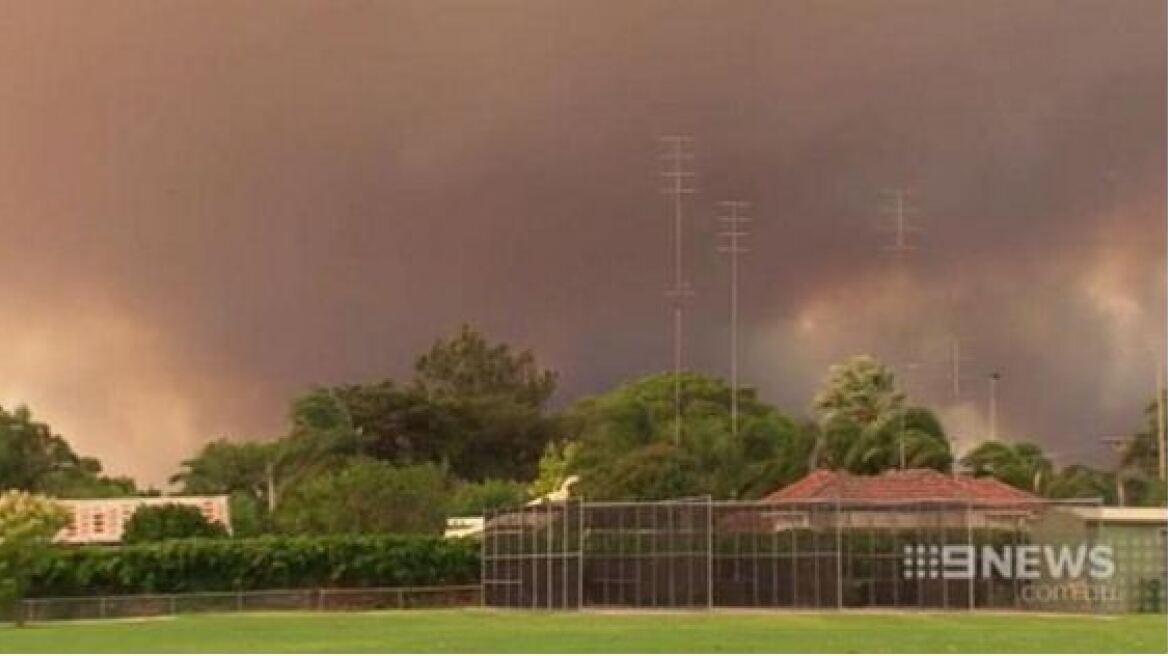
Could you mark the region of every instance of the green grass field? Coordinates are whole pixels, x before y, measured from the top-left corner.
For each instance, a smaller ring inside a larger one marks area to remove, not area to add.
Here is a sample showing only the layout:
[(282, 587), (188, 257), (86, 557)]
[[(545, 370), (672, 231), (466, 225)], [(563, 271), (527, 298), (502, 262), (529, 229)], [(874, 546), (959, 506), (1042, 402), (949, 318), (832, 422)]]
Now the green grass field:
[(253, 613), (222, 615), (193, 615), (155, 619), (35, 624), (24, 628), (0, 627), (0, 650), (7, 652), (339, 652), (924, 652), (1168, 652), (1168, 625), (1165, 617), (1143, 615), (1119, 617), (917, 613), (891, 614), (859, 613), (820, 614), (771, 612), (657, 613), (538, 613), (468, 609), (464, 610), (342, 613)]

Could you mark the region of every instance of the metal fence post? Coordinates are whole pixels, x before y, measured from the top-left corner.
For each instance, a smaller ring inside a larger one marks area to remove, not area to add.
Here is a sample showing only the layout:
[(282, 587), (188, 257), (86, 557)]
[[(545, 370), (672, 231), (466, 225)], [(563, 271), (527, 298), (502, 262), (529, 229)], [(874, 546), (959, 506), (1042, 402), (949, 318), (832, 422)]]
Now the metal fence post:
[(546, 583), (546, 594), (545, 607), (550, 610), (553, 606), (553, 580), (552, 582), (553, 573), (552, 552), (554, 547), (552, 515), (552, 507), (550, 503), (545, 500), (544, 509), (544, 518), (546, 537), (545, 569)]
[(479, 581), (481, 589), (480, 596), (481, 605), (485, 605), (485, 600), (486, 596), (485, 591), (487, 584), (487, 565), (489, 533), (488, 524), (488, 511), (485, 507), (482, 511), (483, 525), (482, 536), (480, 543), (480, 577)]
[(843, 582), (842, 559), (842, 527), (843, 519), (841, 509), (840, 499), (837, 491), (835, 511), (836, 537), (836, 575), (837, 609), (842, 609), (843, 605)]
[(713, 502), (712, 495), (707, 495), (707, 524), (706, 528), (707, 532), (706, 536), (707, 574), (706, 578), (707, 588), (707, 608), (712, 609), (714, 605), (713, 570), (713, 521), (712, 517), (713, 509)]
[(585, 549), (585, 521), (586, 503), (582, 496), (578, 503), (578, 562), (577, 585), (577, 609), (584, 609), (584, 599)]
[[(977, 563), (976, 550), (976, 546), (974, 545), (971, 508), (971, 500), (967, 499), (966, 516), (967, 542), (972, 553), (971, 559), (971, 563)], [(968, 609), (972, 611), (975, 607), (975, 591), (976, 571), (971, 567), (968, 588)]]
[(567, 591), (569, 580), (568, 566), (569, 564), (568, 554), (569, 544), (569, 535), (568, 530), (570, 517), (568, 512), (570, 500), (566, 499), (562, 503), (562, 511), (560, 515), (563, 531), (561, 536), (561, 540), (559, 556), (561, 561), (561, 567), (562, 571), (561, 578), (560, 604), (565, 610), (568, 606), (567, 598)]

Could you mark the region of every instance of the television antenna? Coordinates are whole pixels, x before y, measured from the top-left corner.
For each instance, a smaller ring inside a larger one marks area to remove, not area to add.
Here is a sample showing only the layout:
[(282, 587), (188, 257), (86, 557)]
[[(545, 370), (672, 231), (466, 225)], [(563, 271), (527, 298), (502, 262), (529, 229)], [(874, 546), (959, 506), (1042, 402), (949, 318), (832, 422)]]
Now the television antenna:
[(680, 135), (671, 135), (658, 138), (666, 148), (666, 152), (661, 156), (667, 165), (660, 175), (670, 183), (662, 191), (672, 199), (673, 215), (673, 263), (674, 273), (672, 286), (665, 294), (672, 300), (673, 318), (674, 420), (674, 445), (680, 445), (682, 434), (682, 371), (683, 357), (682, 346), (684, 313), (683, 308), (685, 300), (694, 294), (690, 286), (684, 278), (683, 259), (683, 224), (685, 196), (695, 193), (692, 182), (696, 174), (688, 167), (695, 155), (689, 150), (693, 141), (692, 137)]
[(740, 242), (749, 235), (745, 225), (753, 220), (741, 214), (751, 206), (749, 202), (739, 201), (721, 201), (723, 214), (717, 217), (723, 228), (718, 234), (719, 238), (726, 238), (726, 242), (718, 245), (718, 252), (729, 254), (731, 271), (730, 290), (730, 311), (731, 325), (730, 348), (731, 392), (731, 432), (734, 437), (738, 434), (738, 336), (739, 287), (739, 255), (750, 251)]

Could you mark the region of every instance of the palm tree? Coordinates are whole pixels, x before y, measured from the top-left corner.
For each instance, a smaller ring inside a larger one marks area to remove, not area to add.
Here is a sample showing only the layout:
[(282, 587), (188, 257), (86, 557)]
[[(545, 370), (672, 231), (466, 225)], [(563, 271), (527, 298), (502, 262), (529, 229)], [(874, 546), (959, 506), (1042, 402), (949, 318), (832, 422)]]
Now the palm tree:
[(814, 402), (814, 409), (820, 421), (813, 465), (840, 468), (857, 473), (875, 473), (899, 466), (903, 460), (904, 467), (926, 467), (945, 471), (951, 468), (952, 456), (949, 444), (940, 423), (932, 412), (926, 409), (906, 406), (906, 395), (897, 387), (894, 375), (890, 369), (867, 355), (855, 357), (830, 369), (828, 380)]
[(888, 414), (858, 431), (845, 452), (842, 464), (844, 468), (855, 473), (877, 473), (900, 465), (903, 451), (904, 468), (929, 468), (944, 471), (950, 471), (953, 459), (949, 443), (939, 422), (930, 410), (917, 407), (907, 407)]
[(968, 468), (974, 476), (987, 476), (1021, 489), (1040, 494), (1050, 482), (1053, 469), (1053, 465), (1039, 446), (1027, 442), (1011, 443), (996, 441), (988, 441), (981, 444), (961, 460), (962, 465)]
[(813, 400), (814, 409), (824, 425), (839, 420), (847, 420), (861, 426), (865, 426), (877, 421), (902, 407), (906, 396), (898, 389), (892, 370), (869, 355), (860, 355), (831, 367), (824, 388)]

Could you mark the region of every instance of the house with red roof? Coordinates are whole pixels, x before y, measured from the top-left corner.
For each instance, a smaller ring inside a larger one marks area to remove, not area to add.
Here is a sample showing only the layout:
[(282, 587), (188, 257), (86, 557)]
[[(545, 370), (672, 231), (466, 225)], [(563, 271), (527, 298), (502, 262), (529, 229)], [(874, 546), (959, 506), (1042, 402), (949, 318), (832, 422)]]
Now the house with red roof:
[(763, 501), (845, 501), (850, 503), (913, 502), (952, 502), (977, 505), (982, 507), (1011, 506), (1036, 502), (1038, 497), (991, 478), (978, 478), (956, 473), (951, 474), (929, 469), (888, 470), (876, 475), (862, 475), (841, 471), (817, 469), (801, 479), (766, 496)]
[(926, 469), (889, 470), (876, 475), (864, 475), (818, 468), (803, 478), (764, 497), (760, 502), (770, 505), (769, 510), (753, 515), (751, 530), (777, 530), (841, 525), (848, 528), (978, 528), (1013, 529), (1043, 507), (1044, 501), (1037, 496), (995, 480)]

